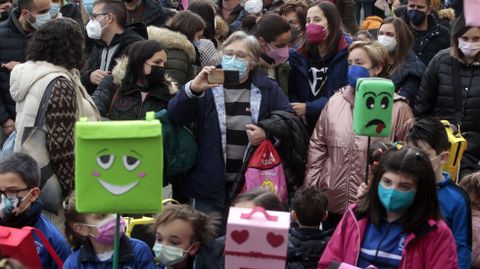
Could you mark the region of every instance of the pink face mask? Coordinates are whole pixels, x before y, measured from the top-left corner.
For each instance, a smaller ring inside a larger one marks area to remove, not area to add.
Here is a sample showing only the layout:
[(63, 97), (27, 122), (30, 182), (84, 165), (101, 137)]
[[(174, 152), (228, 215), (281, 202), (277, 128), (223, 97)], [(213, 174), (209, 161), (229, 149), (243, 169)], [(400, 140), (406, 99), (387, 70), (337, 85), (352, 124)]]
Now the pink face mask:
[[(115, 231), (116, 215), (111, 216), (101, 221), (96, 225), (94, 226), (97, 228), (98, 232), (98, 236), (92, 236), (96, 241), (102, 244), (109, 245), (113, 244), (114, 243), (115, 235)], [(120, 221), (120, 226), (119, 230), (120, 234), (120, 238), (123, 235), (125, 227), (125, 222), (123, 218), (121, 218)], [(89, 225), (87, 226), (91, 226), (93, 225)]]
[(317, 45), (323, 43), (326, 37), (325, 27), (321, 25), (311, 23), (307, 25), (306, 29), (308, 42), (313, 45)]
[(475, 57), (480, 51), (480, 42), (467, 42), (459, 39), (458, 42), (459, 42), (458, 45), (459, 48), (465, 56), (470, 57)]
[(266, 52), (267, 55), (274, 60), (276, 64), (279, 64), (284, 62), (288, 59), (289, 55), (289, 50), (288, 46), (286, 46), (282, 48), (273, 48), (269, 43), (268, 46), (272, 49)]

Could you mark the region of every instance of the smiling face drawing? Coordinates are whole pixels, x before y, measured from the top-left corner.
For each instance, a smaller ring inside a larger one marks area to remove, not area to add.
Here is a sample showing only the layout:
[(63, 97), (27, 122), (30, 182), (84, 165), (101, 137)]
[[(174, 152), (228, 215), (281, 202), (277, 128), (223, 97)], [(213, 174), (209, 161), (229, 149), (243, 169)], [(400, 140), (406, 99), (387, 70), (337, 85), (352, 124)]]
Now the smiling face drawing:
[(353, 126), (356, 134), (360, 135), (380, 137), (385, 137), (390, 135), (392, 113), (394, 89), (393, 83), (390, 80), (374, 78), (369, 78), (365, 79), (361, 79), (361, 81), (358, 85), (355, 95), (354, 114), (354, 122)]
[(154, 113), (147, 114), (145, 121), (113, 121), (91, 122), (82, 119), (76, 123), (75, 131), (76, 135), (75, 148), (75, 176), (76, 208), (80, 213), (156, 213), (160, 211), (162, 205), (163, 173), (163, 152), (162, 127), (159, 121), (154, 119)]
[[(103, 187), (109, 192), (115, 195), (121, 195), (129, 191), (139, 184), (140, 180), (145, 177), (145, 172), (141, 170), (141, 154), (134, 150), (131, 150), (123, 155), (118, 157), (113, 154), (111, 154), (107, 148), (98, 151), (97, 154), (96, 162), (99, 168), (92, 171), (92, 174)], [(126, 169), (125, 176), (134, 181), (130, 183), (122, 185), (111, 183), (113, 179), (108, 179), (108, 171), (115, 165), (123, 167), (116, 167), (113, 169)]]

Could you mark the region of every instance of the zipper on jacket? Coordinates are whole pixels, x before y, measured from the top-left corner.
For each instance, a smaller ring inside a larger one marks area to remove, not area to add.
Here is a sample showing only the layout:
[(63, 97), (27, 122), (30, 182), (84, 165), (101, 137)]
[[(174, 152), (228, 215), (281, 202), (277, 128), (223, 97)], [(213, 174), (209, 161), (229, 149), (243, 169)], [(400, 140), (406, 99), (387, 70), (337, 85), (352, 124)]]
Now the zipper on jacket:
[(470, 80), (467, 87), (464, 88), (465, 93), (465, 97), (463, 99), (463, 110), (462, 121), (463, 123), (463, 118), (465, 117), (467, 109), (467, 100), (469, 92), (473, 78), (474, 73), (474, 69), (472, 67), (470, 78)]

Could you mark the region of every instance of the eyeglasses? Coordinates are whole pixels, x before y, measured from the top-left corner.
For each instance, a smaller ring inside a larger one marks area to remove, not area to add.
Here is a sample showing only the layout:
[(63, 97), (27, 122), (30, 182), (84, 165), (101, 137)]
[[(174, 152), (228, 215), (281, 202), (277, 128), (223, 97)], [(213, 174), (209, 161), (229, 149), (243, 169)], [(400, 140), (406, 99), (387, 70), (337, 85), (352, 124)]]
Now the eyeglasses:
[(249, 55), (248, 53), (241, 51), (227, 50), (223, 50), (223, 56), (224, 56), (229, 59), (234, 57), (241, 60), (245, 60)]
[(103, 12), (105, 13), (98, 13), (96, 14), (92, 13), (90, 17), (89, 15), (89, 19), (92, 20), (97, 20), (95, 19), (99, 16), (103, 16), (109, 14), (108, 12)]
[(18, 194), (23, 191), (25, 191), (31, 189), (27, 187), (22, 189), (12, 190), (0, 191), (0, 197), (2, 194), (4, 195), (8, 198), (18, 198)]

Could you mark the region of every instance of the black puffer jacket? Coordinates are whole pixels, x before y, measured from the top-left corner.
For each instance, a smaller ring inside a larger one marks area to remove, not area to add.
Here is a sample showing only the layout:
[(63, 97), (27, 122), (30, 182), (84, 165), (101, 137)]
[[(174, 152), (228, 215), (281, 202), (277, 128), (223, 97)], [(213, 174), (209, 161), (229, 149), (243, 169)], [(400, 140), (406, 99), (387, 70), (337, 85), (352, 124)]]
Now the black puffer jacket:
[[(20, 25), (17, 19), (19, 15), (19, 9), (15, 9), (10, 12), (9, 19), (0, 23), (0, 65), (12, 61), (25, 62), (27, 41), (31, 34), (26, 33)], [(4, 68), (0, 68), (0, 124), (2, 124), (8, 119), (15, 120), (16, 115), (15, 108), (15, 103), (12, 98), (9, 91), (10, 75), (10, 71)]]
[[(96, 40), (93, 48), (81, 73), (81, 81), (90, 95), (96, 90), (97, 86), (90, 82), (90, 74), (101, 67), (102, 51), (105, 50), (107, 55), (109, 50), (114, 49), (118, 44), (118, 46), (112, 56), (109, 65), (106, 70), (110, 72), (116, 63), (115, 59), (127, 54), (129, 46), (135, 42), (143, 40), (147, 37), (145, 24), (132, 24), (125, 28), (123, 33), (115, 35), (110, 44), (106, 45), (102, 40)], [(143, 32), (145, 36), (140, 35)]]
[[(438, 20), (433, 13), (428, 16), (428, 29), (426, 33), (422, 35), (411, 27), (410, 28), (414, 35), (415, 39), (413, 50), (424, 64), (425, 64), (427, 67), (430, 61), (439, 51), (450, 47), (450, 30), (439, 24)], [(409, 12), (404, 12), (403, 17), (404, 21), (409, 25), (409, 20), (407, 14)]]
[[(446, 119), (452, 122), (456, 122), (455, 116), (454, 99), (454, 88), (452, 85), (452, 59), (449, 48), (440, 52), (433, 58), (424, 75), (414, 108), (414, 114), (418, 117), (422, 117), (432, 115), (442, 119)], [(460, 64), (460, 88), (462, 91), (462, 105), (461, 130), (468, 142), (468, 147), (462, 159), (461, 170), (461, 174), (465, 174), (464, 170), (475, 171), (480, 169), (478, 165), (480, 158), (480, 60), (470, 65)]]
[(287, 251), (287, 269), (307, 269), (316, 268), (319, 260), (330, 239), (330, 238), (333, 233), (333, 229), (325, 232), (315, 228), (299, 228), (297, 229), (291, 229), (289, 236), (289, 243)]
[[(178, 90), (177, 86), (170, 79), (166, 79), (163, 86), (148, 89), (148, 94), (143, 102), (142, 100), (140, 88), (134, 84), (131, 72), (127, 71), (128, 61), (126, 57), (122, 57), (112, 71), (112, 74), (104, 78), (98, 88), (92, 96), (92, 98), (102, 117), (107, 117), (111, 120), (139, 120), (145, 117), (146, 112), (151, 111), (160, 111), (166, 107), (170, 98), (174, 96)], [(114, 97), (117, 89), (119, 91), (116, 97)]]
[[(452, 59), (449, 48), (440, 52), (433, 58), (424, 75), (414, 108), (414, 114), (419, 117), (432, 115), (444, 119), (455, 121), (454, 100), (454, 88), (452, 85)], [(460, 70), (463, 109), (462, 118), (462, 131), (465, 132), (471, 131), (480, 132), (480, 61), (469, 66), (462, 64)]]
[(413, 51), (410, 51), (405, 62), (404, 66), (399, 71), (392, 74), (391, 78), (394, 83), (396, 92), (400, 95), (407, 98), (411, 107), (413, 107), (415, 99), (417, 95), (421, 82), (423, 75), (425, 71), (426, 67), (416, 55)]
[[(275, 143), (275, 147), (281, 158), (286, 180), (289, 197), (292, 197), (295, 190), (303, 184), (309, 139), (308, 133), (301, 121), (294, 115), (285, 111), (272, 111), (263, 118), (257, 125), (266, 131), (267, 137), (272, 138), (272, 143)], [(248, 166), (248, 161), (256, 149), (251, 147), (247, 153), (244, 164), (234, 185), (231, 197), (233, 199), (240, 191), (244, 184), (245, 180), (244, 174)]]
[(172, 11), (168, 10), (163, 7), (162, 6), (161, 2), (157, 0), (143, 0), (144, 7), (143, 22), (146, 26), (150, 26), (151, 25), (159, 27), (164, 26), (165, 23), (168, 17), (173, 16)]

